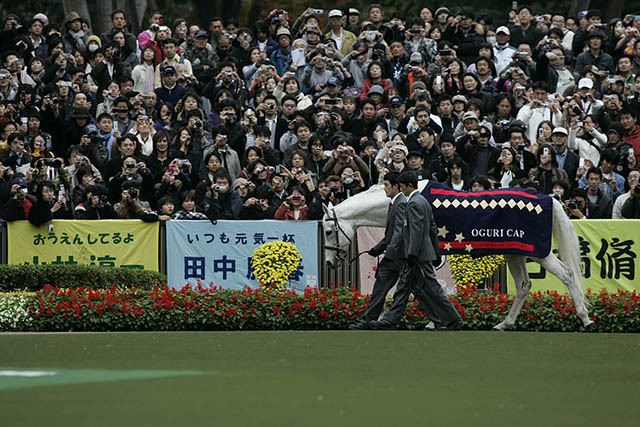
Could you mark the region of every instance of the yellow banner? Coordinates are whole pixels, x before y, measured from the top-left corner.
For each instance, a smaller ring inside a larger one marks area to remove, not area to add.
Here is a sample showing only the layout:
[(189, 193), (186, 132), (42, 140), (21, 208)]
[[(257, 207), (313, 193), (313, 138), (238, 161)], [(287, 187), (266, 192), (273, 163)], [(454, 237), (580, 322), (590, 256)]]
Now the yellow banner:
[[(640, 220), (609, 220), (572, 220), (580, 240), (581, 263), (583, 272), (582, 286), (585, 291), (589, 288), (595, 292), (605, 289), (610, 292), (614, 292), (618, 289), (625, 290), (640, 290), (640, 281), (637, 277), (637, 264), (640, 253)], [(567, 293), (567, 289), (557, 277), (549, 273), (538, 264), (532, 261), (528, 261), (527, 266), (532, 284), (532, 291), (545, 290), (556, 290), (563, 293)], [(509, 273), (508, 282), (509, 293), (515, 294), (515, 289), (511, 275)], [(552, 246), (553, 253), (557, 255), (557, 245), (553, 241)]]
[(8, 264), (59, 264), (63, 265), (82, 264), (143, 269), (158, 271), (158, 251), (159, 223), (146, 223), (139, 220), (55, 220), (36, 228), (27, 221), (18, 221), (8, 222)]

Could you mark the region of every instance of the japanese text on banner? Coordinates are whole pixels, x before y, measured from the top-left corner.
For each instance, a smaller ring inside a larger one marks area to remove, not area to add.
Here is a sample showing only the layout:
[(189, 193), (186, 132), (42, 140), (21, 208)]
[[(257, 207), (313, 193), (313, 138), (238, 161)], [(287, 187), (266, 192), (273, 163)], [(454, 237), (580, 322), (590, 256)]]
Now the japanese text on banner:
[(187, 283), (196, 286), (199, 280), (204, 286), (214, 285), (232, 289), (241, 289), (247, 286), (255, 289), (259, 284), (253, 274), (251, 263), (254, 250), (264, 243), (275, 241), (289, 242), (295, 245), (302, 255), (302, 260), (298, 268), (290, 277), (290, 287), (300, 290), (307, 286), (317, 286), (317, 223), (301, 221), (266, 221), (218, 221), (214, 226), (208, 221), (171, 221), (167, 223), (167, 274), (170, 287), (181, 288)]
[[(590, 288), (596, 292), (604, 288), (610, 292), (615, 292), (619, 289), (626, 290), (640, 290), (640, 282), (637, 278), (637, 259), (640, 254), (640, 221), (636, 220), (576, 220), (572, 221), (578, 234), (582, 273), (582, 286), (584, 290)], [(527, 266), (530, 276), (533, 290), (555, 290), (566, 293), (567, 289), (559, 280), (536, 263), (528, 262)], [(509, 292), (514, 292), (513, 279), (509, 276)], [(554, 241), (551, 251), (558, 256), (557, 246)]]
[(107, 220), (99, 221), (77, 220), (72, 221), (56, 220), (37, 228), (26, 221), (8, 222), (8, 264), (61, 265), (88, 264), (109, 267), (119, 267), (154, 270), (158, 272), (158, 223), (147, 223), (136, 220)]

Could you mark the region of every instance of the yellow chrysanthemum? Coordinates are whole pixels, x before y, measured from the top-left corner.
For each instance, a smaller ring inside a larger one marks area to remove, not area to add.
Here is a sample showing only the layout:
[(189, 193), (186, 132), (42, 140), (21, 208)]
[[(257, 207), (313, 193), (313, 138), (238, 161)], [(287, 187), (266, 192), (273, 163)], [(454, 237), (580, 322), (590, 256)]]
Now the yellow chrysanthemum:
[(504, 263), (504, 256), (500, 255), (491, 255), (479, 257), (473, 257), (469, 255), (450, 255), (449, 262), (452, 276), (458, 286), (464, 288), (468, 285), (476, 286), (485, 279), (492, 276), (497, 269)]
[(277, 241), (263, 244), (254, 251), (252, 260), (252, 264), (254, 275), (263, 287), (269, 287), (284, 288), (291, 274), (296, 271), (301, 260), (301, 255), (296, 246), (288, 242)]

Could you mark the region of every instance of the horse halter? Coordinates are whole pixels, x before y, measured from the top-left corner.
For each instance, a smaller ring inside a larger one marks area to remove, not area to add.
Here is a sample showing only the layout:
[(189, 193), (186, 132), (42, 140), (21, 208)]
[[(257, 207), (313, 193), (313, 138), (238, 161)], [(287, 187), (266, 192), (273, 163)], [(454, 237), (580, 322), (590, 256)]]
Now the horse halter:
[(352, 242), (352, 240), (343, 229), (340, 225), (338, 221), (337, 216), (334, 209), (332, 208), (333, 217), (326, 215), (332, 221), (334, 225), (333, 230), (336, 234), (336, 247), (327, 245), (325, 243), (325, 248), (331, 250), (335, 250), (337, 259), (344, 263), (348, 254), (348, 250), (342, 249), (340, 246), (340, 234), (344, 235), (350, 245)]

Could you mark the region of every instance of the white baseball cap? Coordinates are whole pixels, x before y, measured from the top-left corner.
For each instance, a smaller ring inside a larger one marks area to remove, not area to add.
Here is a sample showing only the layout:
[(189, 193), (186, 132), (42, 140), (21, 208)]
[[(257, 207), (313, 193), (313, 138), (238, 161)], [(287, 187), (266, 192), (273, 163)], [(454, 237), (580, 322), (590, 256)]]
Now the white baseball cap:
[(505, 26), (501, 26), (496, 29), (496, 34), (501, 33), (505, 33), (506, 35), (510, 35), (510, 30)]
[(579, 89), (584, 88), (592, 89), (593, 87), (593, 80), (592, 80), (589, 78), (581, 78), (578, 83), (578, 87)]
[(337, 9), (331, 9), (333, 10), (329, 11), (328, 16), (329, 18), (334, 17), (342, 17), (343, 15), (341, 10)]

